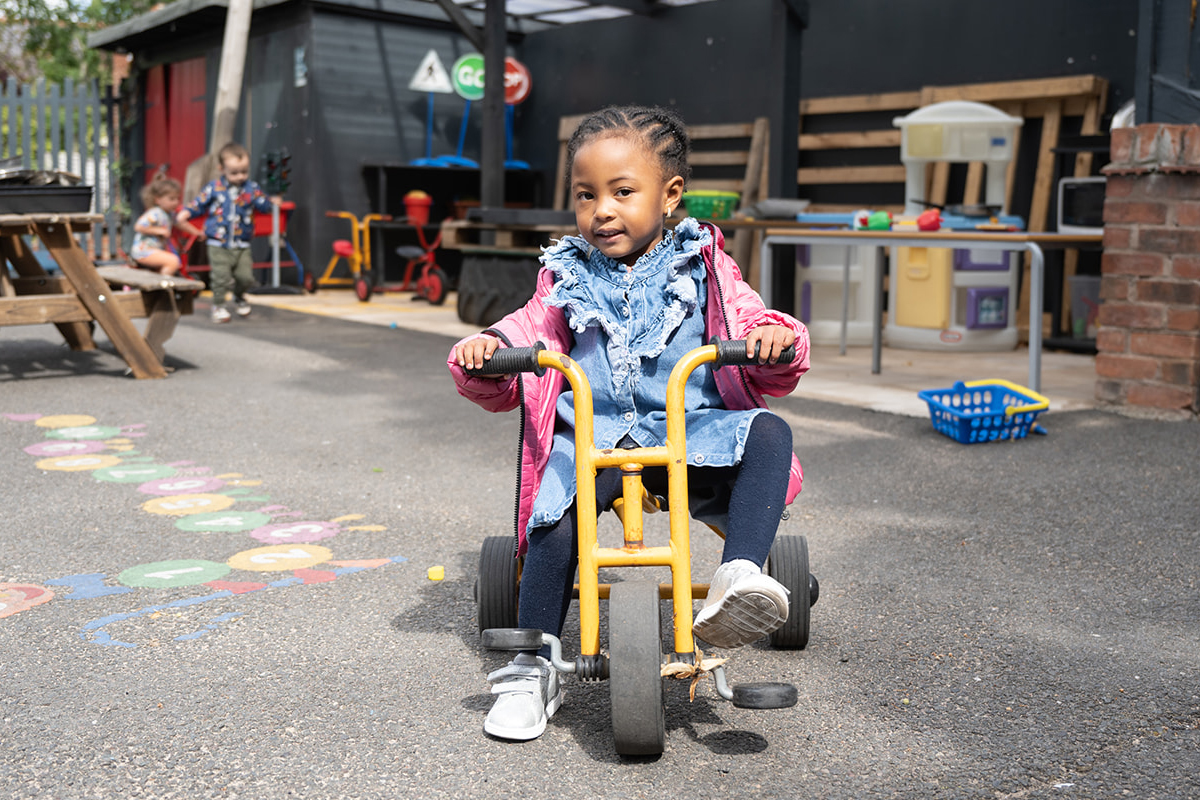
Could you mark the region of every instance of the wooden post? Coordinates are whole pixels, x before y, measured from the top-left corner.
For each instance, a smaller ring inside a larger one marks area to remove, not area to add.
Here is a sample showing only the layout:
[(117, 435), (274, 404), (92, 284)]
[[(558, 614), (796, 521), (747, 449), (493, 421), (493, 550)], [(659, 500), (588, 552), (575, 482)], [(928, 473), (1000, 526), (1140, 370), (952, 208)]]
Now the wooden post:
[(254, 0), (229, 0), (219, 67), (217, 92), (213, 112), (213, 121), (208, 152), (187, 167), (184, 191), (185, 198), (194, 197), (204, 185), (218, 174), (220, 166), (216, 153), (233, 138), (242, 87), (245, 60)]

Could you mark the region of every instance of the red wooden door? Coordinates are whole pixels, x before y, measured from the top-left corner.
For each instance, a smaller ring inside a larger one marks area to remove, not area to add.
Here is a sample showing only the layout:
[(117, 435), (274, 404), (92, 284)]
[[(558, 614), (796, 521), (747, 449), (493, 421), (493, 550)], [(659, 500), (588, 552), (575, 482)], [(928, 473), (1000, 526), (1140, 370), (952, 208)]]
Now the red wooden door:
[(206, 61), (204, 56), (170, 65), (169, 110), (169, 145), (170, 175), (180, 181), (184, 181), (188, 166), (207, 151), (206, 132)]
[(170, 160), (168, 128), (167, 124), (168, 114), (166, 94), (165, 70), (161, 64), (151, 68), (146, 76), (145, 89), (145, 133), (144, 150), (145, 178), (148, 183), (160, 166), (167, 165)]

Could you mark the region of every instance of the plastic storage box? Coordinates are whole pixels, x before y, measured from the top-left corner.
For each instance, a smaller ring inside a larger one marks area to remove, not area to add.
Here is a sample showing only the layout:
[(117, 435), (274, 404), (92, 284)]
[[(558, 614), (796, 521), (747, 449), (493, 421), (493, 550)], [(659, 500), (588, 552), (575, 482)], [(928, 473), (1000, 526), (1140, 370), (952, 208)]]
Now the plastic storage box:
[(688, 214), (693, 217), (700, 219), (725, 219), (730, 217), (735, 209), (740, 195), (735, 192), (712, 190), (698, 190), (683, 193), (683, 201)]
[(1000, 379), (958, 382), (951, 388), (920, 391), (919, 398), (927, 403), (934, 429), (964, 444), (1025, 438), (1030, 431), (1044, 434), (1045, 430), (1035, 423), (1038, 416), (1049, 407), (1049, 400), (1031, 389)]
[(0, 184), (0, 214), (69, 213), (87, 213), (91, 206), (93, 186), (60, 186), (54, 185), (36, 186), (20, 184)]

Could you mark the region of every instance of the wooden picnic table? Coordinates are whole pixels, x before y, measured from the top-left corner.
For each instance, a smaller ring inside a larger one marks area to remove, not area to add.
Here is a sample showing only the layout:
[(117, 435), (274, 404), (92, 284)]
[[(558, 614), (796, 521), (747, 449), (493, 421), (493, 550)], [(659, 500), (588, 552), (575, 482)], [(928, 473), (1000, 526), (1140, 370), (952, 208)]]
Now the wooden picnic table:
[[(87, 213), (40, 213), (32, 214), (0, 215), (0, 255), (12, 268), (0, 264), (0, 326), (54, 323), (72, 350), (95, 350), (92, 334), (94, 324), (101, 327), (136, 378), (165, 378), (163, 343), (172, 335), (181, 313), (192, 313), (194, 295), (203, 288), (203, 282), (177, 277), (166, 277), (154, 272), (126, 267), (98, 267), (75, 239), (75, 230), (90, 231), (92, 225), (103, 220), (103, 216)], [(57, 264), (62, 276), (47, 273), (28, 245), (26, 236), (35, 236)], [(148, 318), (145, 335), (139, 333), (131, 319)]]

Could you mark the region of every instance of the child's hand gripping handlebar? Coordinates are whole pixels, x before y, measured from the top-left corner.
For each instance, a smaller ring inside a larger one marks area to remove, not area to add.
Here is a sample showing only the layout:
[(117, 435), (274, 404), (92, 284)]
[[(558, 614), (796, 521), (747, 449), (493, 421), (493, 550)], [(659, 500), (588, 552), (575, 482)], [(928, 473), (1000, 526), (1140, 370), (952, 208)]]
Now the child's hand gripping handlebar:
[[(753, 357), (747, 357), (746, 340), (721, 340), (714, 337), (709, 343), (717, 348), (717, 355), (713, 363), (715, 367), (739, 365), (757, 365), (762, 342), (756, 343)], [(795, 345), (792, 344), (782, 350), (776, 364), (788, 364), (795, 359)]]
[(491, 357), (480, 367), (464, 369), (468, 374), (474, 376), (508, 375), (519, 372), (532, 372), (539, 376), (544, 374), (546, 368), (539, 364), (539, 354), (546, 349), (544, 344), (540, 341), (529, 347), (517, 347), (513, 348), (501, 347), (495, 350)]

